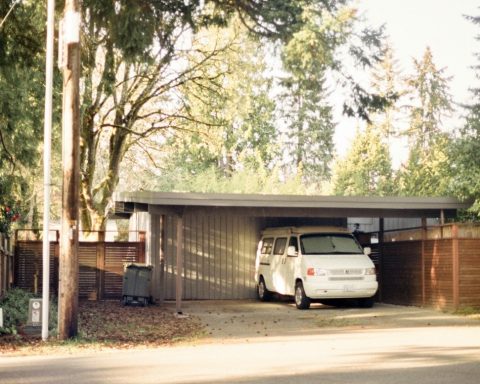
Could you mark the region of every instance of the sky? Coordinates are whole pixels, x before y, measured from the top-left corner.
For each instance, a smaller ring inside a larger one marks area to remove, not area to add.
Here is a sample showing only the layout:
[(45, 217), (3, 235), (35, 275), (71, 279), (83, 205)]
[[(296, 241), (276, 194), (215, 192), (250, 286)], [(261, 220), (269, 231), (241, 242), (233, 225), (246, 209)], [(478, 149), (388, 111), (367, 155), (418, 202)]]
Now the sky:
[[(463, 103), (467, 101), (469, 96), (468, 90), (475, 82), (474, 73), (469, 67), (475, 64), (474, 51), (480, 52), (480, 42), (476, 42), (475, 36), (480, 34), (480, 27), (473, 24), (465, 19), (464, 15), (480, 15), (480, 0), (358, 0), (357, 3), (360, 10), (373, 26), (379, 26), (385, 24), (386, 28), (385, 32), (394, 50), (394, 54), (403, 73), (410, 73), (412, 69), (413, 58), (420, 59), (428, 45), (431, 49), (436, 68), (445, 68), (445, 75), (453, 77), (450, 84), (452, 96), (456, 102)], [(353, 136), (355, 129), (351, 129), (352, 122), (340, 121), (336, 135), (337, 151), (339, 155), (344, 154)], [(399, 163), (404, 155), (404, 150), (393, 154), (395, 163)], [(451, 124), (458, 124), (458, 120), (452, 120)]]

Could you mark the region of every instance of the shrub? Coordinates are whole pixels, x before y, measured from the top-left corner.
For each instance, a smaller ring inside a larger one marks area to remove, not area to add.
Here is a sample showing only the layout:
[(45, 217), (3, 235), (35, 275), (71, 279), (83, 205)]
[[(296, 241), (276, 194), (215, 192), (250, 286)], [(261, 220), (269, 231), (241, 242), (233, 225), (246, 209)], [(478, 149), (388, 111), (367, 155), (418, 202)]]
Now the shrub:
[[(11, 334), (15, 335), (18, 334), (18, 329), (27, 323), (28, 315), (29, 300), (36, 297), (35, 295), (19, 288), (15, 288), (8, 291), (0, 301), (0, 306), (3, 310), (4, 321), (3, 324), (3, 328), (0, 328), (0, 334)], [(49, 320), (49, 329), (51, 330), (56, 328), (57, 318), (57, 306), (56, 299), (52, 298), (50, 302)]]

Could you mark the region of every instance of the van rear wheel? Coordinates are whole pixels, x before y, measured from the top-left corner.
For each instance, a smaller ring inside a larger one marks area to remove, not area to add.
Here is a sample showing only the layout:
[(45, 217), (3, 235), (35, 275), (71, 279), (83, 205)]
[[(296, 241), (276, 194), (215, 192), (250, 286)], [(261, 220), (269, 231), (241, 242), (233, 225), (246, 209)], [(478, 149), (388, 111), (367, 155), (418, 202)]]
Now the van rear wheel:
[(258, 282), (257, 289), (257, 295), (259, 300), (262, 301), (269, 301), (271, 297), (271, 292), (267, 290), (265, 282), (263, 278), (264, 277), (260, 277), (259, 284)]
[(372, 308), (374, 304), (374, 298), (372, 297), (370, 298), (365, 298), (359, 299), (359, 306), (362, 308)]
[(310, 306), (310, 300), (306, 295), (303, 286), (302, 281), (301, 283), (300, 281), (296, 283), (295, 288), (295, 296), (294, 296), (297, 309), (302, 309), (300, 310), (308, 309)]

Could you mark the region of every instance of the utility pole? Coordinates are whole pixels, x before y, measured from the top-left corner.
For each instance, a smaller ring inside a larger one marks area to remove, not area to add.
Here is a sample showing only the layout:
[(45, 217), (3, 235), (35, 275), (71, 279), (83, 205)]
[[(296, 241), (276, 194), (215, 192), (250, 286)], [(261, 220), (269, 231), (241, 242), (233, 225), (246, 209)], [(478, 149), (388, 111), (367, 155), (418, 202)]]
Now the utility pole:
[(63, 73), (62, 140), (62, 163), (63, 179), (62, 202), (62, 220), (60, 238), (59, 273), (58, 324), (58, 338), (64, 340), (76, 336), (78, 331), (78, 246), (79, 218), (79, 168), (80, 110), (79, 82), (80, 74), (80, 11), (79, 0), (65, 0), (64, 16), (60, 31), (60, 46), (59, 63)]
[(45, 102), (44, 125), (44, 202), (43, 225), (43, 242), (42, 255), (43, 265), (42, 288), (42, 341), (48, 340), (49, 320), (50, 264), (50, 245), (49, 238), (50, 216), (50, 194), (51, 174), (50, 170), (51, 166), (51, 143), (52, 121), (52, 107), (54, 52), (54, 22), (55, 0), (48, 0), (47, 5), (47, 31), (46, 54), (46, 83)]

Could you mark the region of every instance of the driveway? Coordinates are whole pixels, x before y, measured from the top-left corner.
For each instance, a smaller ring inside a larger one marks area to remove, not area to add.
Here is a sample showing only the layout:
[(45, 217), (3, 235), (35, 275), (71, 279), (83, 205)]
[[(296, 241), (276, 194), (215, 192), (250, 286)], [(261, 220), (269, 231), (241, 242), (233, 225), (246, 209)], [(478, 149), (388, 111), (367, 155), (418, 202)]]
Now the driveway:
[(201, 318), (207, 326), (206, 336), (192, 343), (169, 347), (123, 351), (110, 351), (64, 356), (0, 357), (0, 383), (150, 383), (269, 383), (273, 384), (294, 383), (387, 383), (464, 384), (477, 382), (480, 375), (480, 321), (423, 309), (385, 305), (376, 305), (373, 309), (337, 308), (314, 306), (309, 311), (298, 311), (288, 302), (259, 303), (254, 301), (205, 302), (184, 302), (184, 312)]
[(257, 341), (264, 339), (333, 334), (337, 333), (369, 331), (377, 330), (392, 331), (405, 328), (420, 328), (480, 326), (480, 316), (475, 319), (453, 315), (429, 309), (381, 304), (376, 304), (373, 308), (369, 309), (351, 307), (341, 308), (331, 307), (313, 303), (309, 310), (298, 310), (292, 302), (279, 300), (266, 303), (261, 303), (257, 301), (230, 301), (185, 302), (183, 306), (184, 313), (199, 317), (207, 327), (207, 337), (201, 342), (228, 342)]

